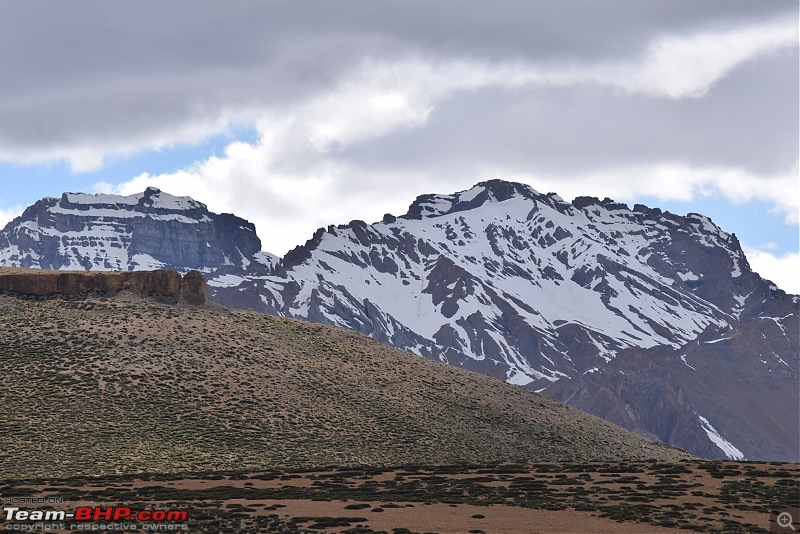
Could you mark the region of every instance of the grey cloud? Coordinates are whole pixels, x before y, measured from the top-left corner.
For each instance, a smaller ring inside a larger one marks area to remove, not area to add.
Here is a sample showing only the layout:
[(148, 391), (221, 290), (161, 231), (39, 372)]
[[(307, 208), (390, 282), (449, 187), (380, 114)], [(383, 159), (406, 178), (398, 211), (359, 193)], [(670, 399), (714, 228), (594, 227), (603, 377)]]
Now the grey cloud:
[(424, 127), (397, 132), (371, 142), (349, 147), (335, 156), (374, 169), (439, 170), (441, 174), (468, 173), (486, 164), (528, 172), (540, 172), (564, 175), (653, 162), (679, 162), (699, 167), (722, 166), (745, 169), (756, 175), (785, 172), (797, 163), (800, 140), (798, 136), (798, 54), (796, 50), (742, 65), (720, 81), (702, 99), (668, 100), (623, 94), (612, 89), (589, 85), (564, 88), (543, 87), (522, 91), (491, 89), (457, 95), (437, 106)]
[(793, 0), (762, 2), (747, 0), (608, 0), (562, 0), (550, 2), (461, 0), (449, 2), (409, 1), (366, 2), (353, 0), (281, 2), (244, 1), (224, 2), (187, 1), (99, 2), (47, 2), (35, 1), (5, 2), (0, 5), (0, 66), (4, 75), (0, 90), (0, 154), (72, 146), (143, 144), (186, 126), (224, 120), (232, 110), (286, 106), (329, 89), (340, 77), (366, 57), (389, 60), (414, 54), (429, 58), (469, 58), (493, 61), (519, 59), (538, 63), (587, 61), (635, 57), (654, 36), (733, 26), (795, 14), (798, 6)]
[(84, 76), (94, 72), (101, 78), (114, 71), (174, 72), (214, 66), (250, 66), (279, 61), (283, 55), (306, 57), (312, 52), (344, 60), (348, 55), (405, 53), (416, 50), (425, 53), (501, 59), (512, 57), (542, 60), (628, 56), (658, 34), (690, 32), (709, 27), (728, 27), (793, 15), (798, 10), (794, 0), (755, 2), (751, 0), (603, 0), (562, 0), (549, 2), (465, 0), (452, 1), (402, 0), (365, 3), (360, 0), (328, 0), (287, 2), (251, 1), (211, 2), (207, 1), (73, 2), (45, 2), (30, 0), (22, 2), (4, 2), (0, 8), (0, 35), (5, 65), (15, 72), (43, 75), (47, 79), (85, 80)]

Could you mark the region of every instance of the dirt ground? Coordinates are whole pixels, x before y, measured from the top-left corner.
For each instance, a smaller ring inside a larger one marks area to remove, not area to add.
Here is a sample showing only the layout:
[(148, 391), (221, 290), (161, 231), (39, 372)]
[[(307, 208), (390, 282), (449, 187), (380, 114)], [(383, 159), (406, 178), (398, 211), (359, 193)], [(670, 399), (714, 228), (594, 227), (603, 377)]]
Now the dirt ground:
[[(399, 503), (400, 508), (387, 508), (381, 513), (359, 514), (368, 516), (368, 526), (373, 530), (390, 532), (395, 528), (401, 527), (416, 532), (435, 532), (441, 534), (460, 534), (475, 530), (498, 534), (516, 534), (523, 533), (536, 534), (590, 532), (599, 534), (604, 533), (656, 533), (675, 532), (671, 529), (634, 523), (622, 523), (597, 516), (589, 512), (539, 510), (499, 505), (484, 506), (435, 504), (419, 506), (419, 503)], [(332, 503), (303, 500), (287, 500), (279, 502), (287, 507), (280, 510), (287, 517), (360, 515), (342, 509), (342, 503)]]
[[(652, 462), (603, 463), (558, 463), (493, 466), (410, 466), (388, 469), (331, 469), (309, 472), (278, 471), (200, 474), (180, 478), (164, 475), (37, 481), (0, 482), (0, 496), (7, 505), (13, 497), (43, 497), (55, 502), (53, 508), (73, 512), (77, 506), (124, 506), (133, 509), (188, 510), (188, 521), (156, 524), (129, 521), (117, 526), (111, 522), (81, 523), (69, 522), (48, 532), (73, 532), (77, 530), (131, 530), (135, 525), (138, 532), (154, 529), (195, 532), (324, 532), (358, 534), (381, 532), (396, 534), (421, 533), (659, 533), (678, 529), (705, 532), (768, 532), (779, 507), (800, 507), (800, 464), (692, 461), (672, 464)], [(28, 521), (5, 521), (6, 530), (29, 531), (35, 523)], [(21, 510), (45, 509), (43, 505), (19, 504)]]

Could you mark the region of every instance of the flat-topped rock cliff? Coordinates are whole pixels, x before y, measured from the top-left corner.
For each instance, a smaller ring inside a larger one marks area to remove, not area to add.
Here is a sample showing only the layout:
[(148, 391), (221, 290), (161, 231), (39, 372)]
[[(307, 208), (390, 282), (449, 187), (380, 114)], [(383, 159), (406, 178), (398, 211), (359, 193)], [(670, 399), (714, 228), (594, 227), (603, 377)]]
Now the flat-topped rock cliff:
[(99, 194), (65, 193), (59, 198), (44, 198), (32, 205), (0, 231), (0, 266), (66, 270), (116, 271), (170, 269), (186, 272), (193, 269), (211, 273), (222, 267), (230, 268), (267, 267), (272, 261), (270, 256), (260, 252), (261, 245), (253, 224), (231, 214), (218, 214), (208, 211), (205, 205), (187, 197), (177, 197), (149, 187), (142, 193), (127, 196)]
[(129, 290), (140, 295), (171, 303), (183, 302), (194, 305), (202, 305), (205, 301), (205, 280), (199, 271), (190, 271), (183, 277), (175, 270), (131, 271), (114, 272), (100, 271), (63, 271), (15, 268), (0, 268), (0, 289), (24, 295), (42, 296), (53, 295), (78, 295), (96, 293), (112, 296), (123, 290)]

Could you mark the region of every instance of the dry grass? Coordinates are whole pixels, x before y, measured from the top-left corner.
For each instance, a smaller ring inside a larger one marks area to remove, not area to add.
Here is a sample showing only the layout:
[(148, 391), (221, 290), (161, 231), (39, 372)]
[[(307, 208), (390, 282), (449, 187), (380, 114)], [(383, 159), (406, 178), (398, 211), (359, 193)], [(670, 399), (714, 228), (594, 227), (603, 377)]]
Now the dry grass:
[(0, 405), (0, 467), (5, 478), (19, 478), (156, 472), (168, 473), (215, 470), (423, 464), (659, 459), (672, 461), (688, 457), (680, 451), (654, 444), (608, 423), (521, 388), (402, 352), (350, 331), (329, 326), (219, 308), (197, 308), (162, 305), (122, 293), (113, 299), (22, 298), (0, 294), (0, 372), (3, 377), (3, 401)]

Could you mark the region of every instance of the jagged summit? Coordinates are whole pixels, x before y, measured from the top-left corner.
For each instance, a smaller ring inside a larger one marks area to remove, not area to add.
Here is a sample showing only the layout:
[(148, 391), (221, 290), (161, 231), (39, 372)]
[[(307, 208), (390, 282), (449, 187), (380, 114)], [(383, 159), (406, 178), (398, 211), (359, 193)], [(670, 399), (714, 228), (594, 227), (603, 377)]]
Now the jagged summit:
[(453, 194), (446, 195), (440, 194), (427, 194), (418, 196), (409, 208), (408, 212), (400, 218), (415, 220), (435, 217), (457, 212), (470, 210), (482, 206), (488, 202), (502, 202), (515, 197), (534, 199), (542, 197), (537, 191), (525, 184), (494, 179), (478, 183), (470, 189)]
[[(558, 194), (553, 192), (542, 194), (526, 184), (495, 179), (478, 183), (470, 189), (451, 194), (427, 194), (418, 196), (401, 219), (416, 220), (439, 217), (458, 212), (473, 210), (486, 204), (501, 203), (517, 198), (525, 199), (550, 207), (563, 214), (573, 216), (577, 215), (575, 209), (600, 215), (592, 206), (610, 212), (622, 210), (631, 214), (639, 214), (634, 218), (640, 222), (646, 219), (654, 220), (667, 224), (676, 224), (686, 227), (700, 225), (699, 231), (715, 236), (723, 240), (728, 240), (735, 234), (728, 234), (721, 229), (707, 216), (693, 212), (683, 216), (641, 204), (635, 204), (632, 210), (626, 203), (621, 203), (607, 197), (602, 200), (596, 197), (586, 196), (578, 196), (570, 203), (563, 200)], [(387, 214), (381, 222), (389, 224), (396, 221), (397, 217)]]

